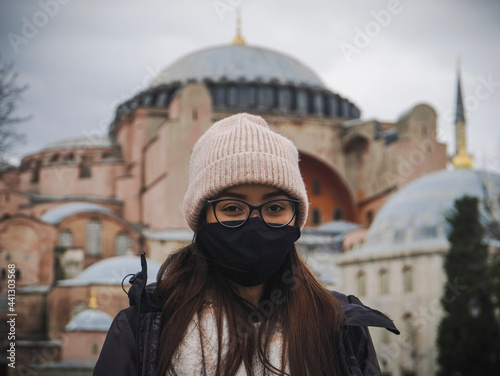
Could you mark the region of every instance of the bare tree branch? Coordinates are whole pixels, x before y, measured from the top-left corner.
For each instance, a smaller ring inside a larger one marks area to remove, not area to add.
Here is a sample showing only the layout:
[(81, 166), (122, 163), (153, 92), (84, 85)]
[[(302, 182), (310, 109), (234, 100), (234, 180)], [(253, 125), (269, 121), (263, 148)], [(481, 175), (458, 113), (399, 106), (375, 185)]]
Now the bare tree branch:
[(13, 62), (4, 62), (0, 55), (0, 161), (4, 161), (6, 153), (16, 144), (24, 140), (24, 135), (20, 133), (14, 125), (21, 122), (25, 121), (30, 117), (20, 117), (16, 115), (17, 104), (21, 99), (23, 94), (27, 89), (29, 85), (20, 85), (17, 83), (18, 75), (14, 70), (14, 66)]

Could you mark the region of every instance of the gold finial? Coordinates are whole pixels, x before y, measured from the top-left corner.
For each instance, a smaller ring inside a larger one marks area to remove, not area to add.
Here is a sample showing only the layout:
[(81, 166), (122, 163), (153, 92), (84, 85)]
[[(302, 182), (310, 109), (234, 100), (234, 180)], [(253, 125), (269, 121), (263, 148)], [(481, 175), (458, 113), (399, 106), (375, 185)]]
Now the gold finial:
[(236, 35), (232, 42), (233, 44), (242, 45), (246, 44), (245, 41), (241, 35), (241, 14), (240, 7), (238, 7), (237, 10), (237, 19), (236, 26), (237, 30), (236, 31)]
[[(461, 139), (458, 152), (452, 159), (452, 163), (455, 167), (460, 168), (472, 168), (473, 162), (473, 158), (467, 152), (465, 146), (465, 137), (464, 135), (460, 135), (460, 139)], [(463, 129), (463, 133), (465, 133), (465, 129)]]
[(98, 305), (97, 304), (97, 295), (95, 290), (93, 289), (91, 289), (90, 294), (89, 308), (92, 309), (97, 309)]
[(455, 167), (460, 168), (472, 168), (473, 161), (471, 156), (467, 154), (457, 154), (459, 155), (455, 155), (452, 159), (452, 163)]

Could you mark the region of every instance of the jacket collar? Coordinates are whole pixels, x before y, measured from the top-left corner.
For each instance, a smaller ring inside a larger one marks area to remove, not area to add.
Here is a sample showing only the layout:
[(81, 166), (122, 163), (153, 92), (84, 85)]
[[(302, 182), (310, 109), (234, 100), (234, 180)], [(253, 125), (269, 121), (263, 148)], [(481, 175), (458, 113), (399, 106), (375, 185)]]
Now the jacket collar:
[(151, 284), (147, 285), (147, 264), (145, 254), (143, 251), (141, 257), (141, 271), (135, 274), (129, 281), (132, 285), (128, 291), (129, 303), (131, 307), (135, 305), (139, 307), (140, 312), (153, 312), (161, 310), (158, 300), (154, 292), (156, 288), (156, 282)]
[(396, 334), (401, 334), (395, 326), (392, 320), (379, 311), (366, 306), (354, 295), (347, 296), (341, 293), (335, 291), (331, 291), (331, 294), (339, 300), (344, 310), (344, 314), (345, 324), (348, 326), (365, 326), (382, 327)]

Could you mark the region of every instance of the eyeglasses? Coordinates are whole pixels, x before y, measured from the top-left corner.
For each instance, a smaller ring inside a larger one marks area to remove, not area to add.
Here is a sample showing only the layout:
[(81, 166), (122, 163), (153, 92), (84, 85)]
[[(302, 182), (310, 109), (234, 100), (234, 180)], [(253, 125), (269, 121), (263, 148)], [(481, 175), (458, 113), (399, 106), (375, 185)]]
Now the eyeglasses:
[(257, 206), (250, 205), (247, 202), (235, 199), (218, 199), (206, 201), (212, 206), (215, 218), (221, 224), (226, 227), (235, 228), (242, 226), (248, 219), (253, 211), (257, 210), (261, 217), (267, 225), (274, 228), (278, 228), (286, 226), (292, 222), (296, 215), (299, 200), (293, 199), (279, 199), (269, 201)]

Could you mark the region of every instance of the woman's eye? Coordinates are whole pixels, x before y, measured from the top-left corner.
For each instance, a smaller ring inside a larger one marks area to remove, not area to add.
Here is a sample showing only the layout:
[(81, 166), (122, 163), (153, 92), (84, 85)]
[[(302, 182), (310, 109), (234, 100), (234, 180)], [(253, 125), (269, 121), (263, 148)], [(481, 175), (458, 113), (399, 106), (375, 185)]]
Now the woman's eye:
[(283, 207), (277, 204), (273, 204), (268, 207), (268, 211), (275, 212), (277, 212), (283, 210)]
[(223, 210), (227, 212), (236, 212), (241, 210), (242, 209), (237, 206), (233, 205), (229, 206), (226, 206)]
[(230, 202), (222, 202), (218, 204), (217, 209), (225, 213), (230, 213), (232, 214), (244, 211), (245, 210), (244, 206), (245, 205), (238, 202), (234, 202), (228, 201)]

